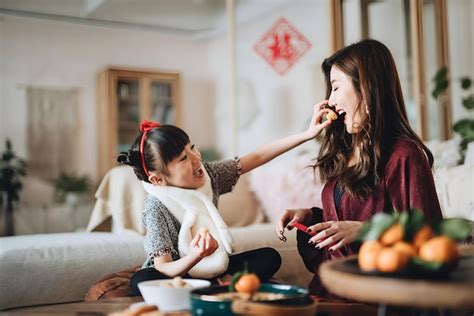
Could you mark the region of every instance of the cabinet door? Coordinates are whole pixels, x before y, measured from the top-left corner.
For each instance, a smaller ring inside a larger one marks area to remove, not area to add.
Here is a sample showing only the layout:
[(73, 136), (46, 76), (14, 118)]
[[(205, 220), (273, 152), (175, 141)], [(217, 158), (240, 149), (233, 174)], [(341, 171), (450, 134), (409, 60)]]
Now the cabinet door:
[(178, 119), (178, 114), (175, 96), (176, 92), (177, 91), (173, 91), (176, 89), (174, 82), (153, 79), (150, 83), (150, 120), (158, 122), (161, 124), (170, 124), (177, 125)]
[(140, 119), (139, 90), (140, 91), (138, 78), (124, 78), (118, 77), (116, 88), (117, 112), (117, 132), (118, 137), (117, 144), (117, 153), (129, 150), (131, 145), (137, 136)]

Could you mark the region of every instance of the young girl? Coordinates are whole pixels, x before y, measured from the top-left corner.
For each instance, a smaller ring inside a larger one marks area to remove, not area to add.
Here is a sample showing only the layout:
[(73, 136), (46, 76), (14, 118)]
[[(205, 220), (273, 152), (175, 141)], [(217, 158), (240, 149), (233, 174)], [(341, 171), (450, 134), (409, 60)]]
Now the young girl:
[[(161, 125), (146, 121), (141, 124), (140, 133), (128, 152), (119, 154), (118, 161), (133, 167), (135, 173), (149, 194), (144, 200), (143, 220), (146, 230), (144, 245), (147, 258), (141, 269), (132, 278), (130, 286), (133, 295), (140, 295), (137, 284), (146, 280), (170, 278), (177, 276), (213, 278), (235, 273), (244, 269), (245, 265), (264, 282), (273, 276), (279, 269), (281, 262), (279, 253), (271, 248), (263, 248), (229, 256), (232, 252), (232, 238), (222, 219), (215, 209), (220, 195), (231, 191), (241, 174), (248, 172), (306, 141), (315, 138), (321, 130), (330, 124), (330, 120), (321, 123), (323, 113), (316, 106), (309, 128), (304, 132), (274, 142), (238, 159), (207, 163), (202, 161), (200, 153), (184, 131), (172, 125)], [(196, 227), (207, 228), (199, 232)], [(220, 255), (213, 254), (220, 251)]]

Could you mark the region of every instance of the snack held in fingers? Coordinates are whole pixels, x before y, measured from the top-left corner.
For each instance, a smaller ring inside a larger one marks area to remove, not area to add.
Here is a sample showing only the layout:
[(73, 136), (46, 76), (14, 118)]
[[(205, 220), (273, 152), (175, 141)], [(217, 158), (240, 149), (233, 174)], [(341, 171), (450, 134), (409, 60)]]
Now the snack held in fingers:
[(337, 120), (338, 116), (337, 115), (334, 111), (331, 110), (330, 112), (325, 115), (327, 116), (325, 116), (327, 120), (333, 121)]
[(202, 227), (200, 228), (198, 233), (202, 236), (205, 237), (207, 233), (208, 235), (209, 231), (207, 227)]

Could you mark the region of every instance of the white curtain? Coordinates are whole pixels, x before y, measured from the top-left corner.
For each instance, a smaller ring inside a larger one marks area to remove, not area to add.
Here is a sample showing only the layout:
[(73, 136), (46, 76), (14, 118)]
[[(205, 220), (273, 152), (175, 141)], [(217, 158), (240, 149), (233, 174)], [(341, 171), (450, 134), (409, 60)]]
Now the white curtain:
[(35, 87), (27, 87), (27, 105), (28, 129), (27, 133), (28, 155), (28, 169), (29, 175), (36, 176), (45, 180), (51, 180), (56, 178), (61, 172), (70, 171), (75, 171), (79, 140), (79, 118), (78, 113), (79, 91), (76, 89), (55, 89)]

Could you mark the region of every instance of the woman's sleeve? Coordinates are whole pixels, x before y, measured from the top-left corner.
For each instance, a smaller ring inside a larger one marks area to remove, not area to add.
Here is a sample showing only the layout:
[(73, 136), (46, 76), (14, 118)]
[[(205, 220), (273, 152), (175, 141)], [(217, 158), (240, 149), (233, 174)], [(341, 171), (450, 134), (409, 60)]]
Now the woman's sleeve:
[(159, 203), (145, 200), (145, 208), (143, 220), (146, 230), (146, 235), (144, 241), (144, 247), (147, 257), (155, 257), (170, 254), (173, 250), (173, 244), (167, 224), (165, 215), (162, 210), (163, 206)]
[(435, 220), (443, 218), (435, 187), (433, 176), (427, 159), (423, 151), (413, 144), (401, 147), (395, 149), (390, 160), (387, 165), (386, 172), (386, 184), (388, 196), (394, 209), (401, 211), (411, 210), (415, 208), (422, 210), (428, 220)]
[(210, 177), (212, 181), (213, 190), (219, 194), (219, 195), (230, 192), (236, 184), (241, 174), (242, 167), (240, 161), (240, 159), (236, 157), (235, 159), (231, 159), (222, 161), (218, 161), (206, 163), (208, 172)]

